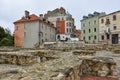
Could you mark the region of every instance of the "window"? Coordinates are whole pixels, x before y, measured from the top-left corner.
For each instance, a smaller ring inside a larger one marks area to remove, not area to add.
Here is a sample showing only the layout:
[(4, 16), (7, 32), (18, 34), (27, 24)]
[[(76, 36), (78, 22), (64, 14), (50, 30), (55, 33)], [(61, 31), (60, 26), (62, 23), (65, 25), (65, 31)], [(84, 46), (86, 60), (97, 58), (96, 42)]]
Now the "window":
[(110, 20), (108, 19), (106, 19), (106, 24), (110, 24)]
[(67, 34), (68, 32), (68, 27), (67, 29)]
[(26, 37), (26, 32), (24, 32), (24, 37)]
[(60, 33), (60, 28), (57, 28), (57, 32)]
[(44, 42), (43, 38), (42, 40), (42, 44)]
[(64, 18), (62, 18), (62, 21), (64, 21)]
[(117, 26), (113, 26), (113, 30), (116, 30), (117, 28)]
[(59, 36), (58, 34), (57, 39), (60, 39), (60, 35)]
[(57, 18), (57, 21), (60, 21), (60, 18)]
[(94, 38), (96, 41), (97, 38), (95, 34)]
[(107, 39), (110, 39), (110, 35), (109, 34), (105, 34), (107, 35)]
[(113, 20), (116, 20), (116, 15), (113, 15)]
[(84, 35), (83, 40), (85, 40), (85, 36)]
[(91, 37), (89, 35), (89, 40), (91, 40)]
[(41, 35), (43, 38), (43, 33)]
[(83, 23), (83, 27), (85, 27), (85, 23)]
[(66, 23), (67, 26), (69, 26), (69, 23)]
[(90, 23), (89, 21), (89, 25), (90, 27)]
[(104, 40), (104, 35), (102, 35), (101, 38), (101, 40)]
[(57, 24), (57, 27), (60, 27), (60, 24)]
[(94, 28), (94, 32), (96, 32), (96, 28)]
[(69, 26), (71, 26), (71, 23), (69, 23)]
[(104, 23), (104, 19), (101, 19), (101, 23)]
[(71, 32), (71, 29), (69, 29), (69, 32)]
[(85, 30), (83, 30), (83, 33), (85, 33)]
[(90, 28), (89, 30), (89, 34), (91, 32)]
[(16, 26), (16, 30), (18, 30), (18, 26)]
[(96, 24), (96, 20), (94, 20), (94, 24)]

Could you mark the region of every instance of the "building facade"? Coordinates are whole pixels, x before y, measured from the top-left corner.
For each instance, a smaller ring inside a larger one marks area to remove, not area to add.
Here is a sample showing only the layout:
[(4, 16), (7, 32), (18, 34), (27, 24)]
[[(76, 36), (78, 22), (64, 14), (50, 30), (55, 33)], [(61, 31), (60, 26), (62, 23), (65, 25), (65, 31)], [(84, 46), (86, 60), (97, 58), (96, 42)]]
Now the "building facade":
[(103, 12), (101, 13), (95, 12), (92, 14), (88, 14), (88, 16), (83, 16), (83, 19), (81, 21), (81, 25), (82, 37), (82, 41), (83, 39), (85, 43), (98, 43), (99, 41), (99, 17), (103, 16), (104, 15), (106, 14)]
[(82, 30), (78, 29), (76, 31), (76, 37), (80, 40), (78, 41), (82, 40), (81, 37), (81, 31)]
[(27, 11), (25, 11), (25, 16), (21, 18), (21, 19), (14, 22), (14, 28), (15, 26), (14, 35), (15, 46), (18, 46), (26, 48), (31, 48), (35, 47), (36, 44), (42, 44), (44, 42), (50, 42), (55, 41), (56, 29), (51, 22), (47, 20), (40, 16), (41, 17), (36, 16), (35, 14), (29, 15), (29, 12)]
[(116, 12), (111, 13), (107, 15), (103, 16), (99, 18), (99, 32), (100, 36), (99, 37), (100, 41), (108, 44), (120, 44), (120, 11), (116, 11)]
[(59, 40), (59, 38), (63, 36), (63, 37), (68, 36), (74, 37), (72, 36), (76, 35), (74, 34), (76, 30), (75, 31), (74, 19), (73, 19), (71, 14), (68, 12), (62, 7), (60, 9), (58, 8), (52, 11), (48, 11), (47, 14), (44, 15), (44, 19), (45, 18), (52, 22), (56, 28), (57, 32), (56, 37), (57, 40)]

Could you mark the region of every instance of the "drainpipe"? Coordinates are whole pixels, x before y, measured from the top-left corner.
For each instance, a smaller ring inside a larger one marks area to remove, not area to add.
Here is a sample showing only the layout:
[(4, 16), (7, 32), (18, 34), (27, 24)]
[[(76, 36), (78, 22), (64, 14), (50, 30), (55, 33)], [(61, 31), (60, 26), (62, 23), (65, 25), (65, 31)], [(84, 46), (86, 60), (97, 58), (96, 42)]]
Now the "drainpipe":
[(40, 20), (39, 22), (39, 46), (40, 44)]

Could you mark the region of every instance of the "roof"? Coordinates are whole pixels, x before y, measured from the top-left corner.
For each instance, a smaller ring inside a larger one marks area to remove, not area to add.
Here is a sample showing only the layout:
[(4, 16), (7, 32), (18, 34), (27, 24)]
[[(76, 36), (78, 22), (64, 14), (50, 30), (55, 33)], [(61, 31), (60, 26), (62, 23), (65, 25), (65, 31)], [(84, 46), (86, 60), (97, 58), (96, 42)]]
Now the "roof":
[(40, 18), (34, 14), (33, 14), (29, 16), (29, 19), (27, 19), (24, 17), (21, 18), (21, 19), (14, 22), (15, 23), (25, 22), (30, 21), (40, 20)]
[(32, 21), (38, 21), (36, 20), (40, 21), (39, 20), (44, 22), (50, 25), (51, 27), (52, 25), (54, 29), (55, 28), (52, 22), (48, 21), (45, 19), (40, 19), (40, 17), (36, 16), (38, 15), (33, 14), (29, 16), (29, 19), (27, 19), (24, 17), (23, 17), (19, 20), (15, 21), (14, 24), (16, 23), (20, 23)]
[(62, 13), (66, 12), (64, 11), (66, 10), (62, 7), (58, 10)]
[(120, 10), (113, 12), (112, 13), (101, 16), (101, 17), (99, 18), (104, 17), (117, 13), (120, 12)]
[(81, 33), (81, 30), (79, 29), (75, 31), (78, 33)]

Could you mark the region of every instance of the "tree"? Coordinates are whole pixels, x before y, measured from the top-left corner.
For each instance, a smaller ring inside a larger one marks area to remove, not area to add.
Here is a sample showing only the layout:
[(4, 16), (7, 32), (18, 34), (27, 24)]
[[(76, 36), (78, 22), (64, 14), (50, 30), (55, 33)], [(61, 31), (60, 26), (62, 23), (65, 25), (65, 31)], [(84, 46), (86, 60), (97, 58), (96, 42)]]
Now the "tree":
[(0, 46), (13, 46), (14, 44), (14, 38), (12, 34), (11, 33), (10, 29), (6, 28), (5, 30), (4, 28), (0, 26)]
[(11, 44), (11, 40), (7, 38), (3, 38), (1, 41), (1, 46), (10, 46)]
[(5, 38), (5, 32), (4, 28), (0, 26), (0, 42), (4, 36)]

